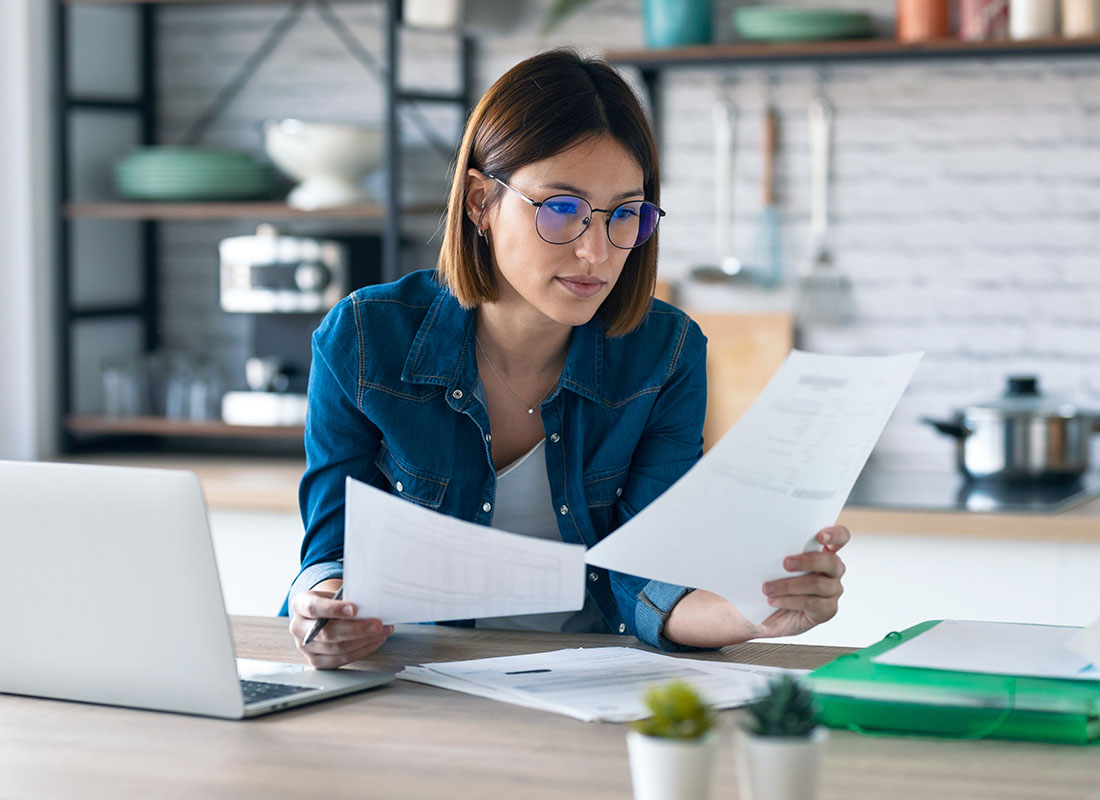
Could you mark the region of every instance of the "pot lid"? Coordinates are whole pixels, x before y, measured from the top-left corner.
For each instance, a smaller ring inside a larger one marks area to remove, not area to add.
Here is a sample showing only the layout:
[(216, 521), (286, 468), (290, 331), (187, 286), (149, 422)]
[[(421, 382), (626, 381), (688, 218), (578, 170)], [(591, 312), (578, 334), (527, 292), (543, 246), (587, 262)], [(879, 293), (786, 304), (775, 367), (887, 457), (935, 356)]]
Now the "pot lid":
[(1060, 417), (1071, 418), (1083, 412), (1075, 405), (1064, 398), (1052, 395), (1043, 395), (1039, 388), (1039, 379), (1035, 376), (1008, 376), (1003, 394), (990, 400), (973, 404), (965, 408), (963, 414), (967, 416), (982, 415)]

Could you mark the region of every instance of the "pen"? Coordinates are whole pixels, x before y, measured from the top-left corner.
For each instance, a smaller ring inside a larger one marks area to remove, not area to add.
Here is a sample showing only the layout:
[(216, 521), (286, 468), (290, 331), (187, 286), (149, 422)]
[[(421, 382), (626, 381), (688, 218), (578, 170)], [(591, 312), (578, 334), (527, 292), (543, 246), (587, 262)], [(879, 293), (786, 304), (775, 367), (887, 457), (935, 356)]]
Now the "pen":
[[(303, 643), (303, 645), (309, 644), (319, 633), (324, 626), (329, 622), (329, 618), (318, 618)], [(342, 584), (331, 599), (338, 600), (342, 599), (344, 588)]]

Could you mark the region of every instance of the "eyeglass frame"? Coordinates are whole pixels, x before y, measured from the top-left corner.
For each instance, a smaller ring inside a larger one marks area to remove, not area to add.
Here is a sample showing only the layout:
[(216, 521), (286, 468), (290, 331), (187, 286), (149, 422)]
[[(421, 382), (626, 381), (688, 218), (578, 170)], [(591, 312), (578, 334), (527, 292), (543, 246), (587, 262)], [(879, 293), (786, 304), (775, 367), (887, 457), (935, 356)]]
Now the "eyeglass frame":
[[(644, 200), (635, 200), (625, 201), (611, 209), (594, 208), (588, 200), (577, 195), (565, 194), (553, 195), (542, 201), (535, 201), (493, 173), (486, 173), (486, 177), (492, 179), (513, 192), (537, 211), (548, 201), (556, 197), (571, 197), (582, 201), (588, 205), (592, 213), (600, 212), (608, 215), (605, 225), (605, 233), (610, 244), (614, 247), (621, 250), (634, 250), (648, 242), (656, 232), (661, 219), (667, 215), (665, 211), (652, 202)], [(618, 245), (611, 239), (609, 227), (612, 213), (623, 206), (633, 202), (647, 203), (656, 209), (658, 218), (653, 230), (645, 240), (630, 247), (622, 247)], [(581, 237), (588, 229), (592, 218), (590, 214), (579, 234), (570, 240), (563, 242), (552, 242), (546, 239), (538, 229), (536, 212), (536, 232), (543, 241), (553, 245), (563, 245), (572, 243)]]

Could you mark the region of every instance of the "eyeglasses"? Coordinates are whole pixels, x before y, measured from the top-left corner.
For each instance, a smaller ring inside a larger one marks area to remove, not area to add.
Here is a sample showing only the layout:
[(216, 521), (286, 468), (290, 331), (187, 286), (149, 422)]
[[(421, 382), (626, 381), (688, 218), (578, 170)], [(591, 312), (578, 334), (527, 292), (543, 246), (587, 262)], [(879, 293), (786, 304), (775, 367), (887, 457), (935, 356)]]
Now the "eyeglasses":
[(589, 226), (594, 212), (607, 213), (606, 232), (611, 244), (620, 249), (633, 249), (645, 243), (655, 232), (661, 217), (667, 213), (649, 201), (627, 201), (611, 209), (594, 208), (583, 198), (565, 194), (552, 196), (540, 202), (533, 200), (495, 175), (487, 175), (513, 192), (530, 205), (536, 209), (535, 226), (539, 237), (551, 244), (567, 244), (579, 238)]

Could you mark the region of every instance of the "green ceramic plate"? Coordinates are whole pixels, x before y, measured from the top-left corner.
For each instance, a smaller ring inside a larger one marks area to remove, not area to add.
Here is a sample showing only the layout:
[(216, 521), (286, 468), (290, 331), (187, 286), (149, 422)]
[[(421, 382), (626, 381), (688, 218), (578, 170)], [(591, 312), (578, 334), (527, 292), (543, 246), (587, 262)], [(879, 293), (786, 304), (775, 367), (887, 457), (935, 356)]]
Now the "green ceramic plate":
[(784, 8), (766, 6), (750, 6), (736, 9), (733, 16), (734, 27), (743, 39), (763, 41), (805, 41), (867, 37), (874, 33), (871, 18), (867, 12), (829, 9)]
[(234, 151), (201, 148), (152, 147), (136, 150), (115, 164), (116, 189), (125, 197), (149, 200), (206, 200), (258, 198), (270, 195), (276, 184), (276, 176), (272, 168), (257, 161), (247, 154)]

